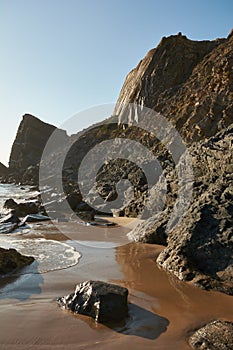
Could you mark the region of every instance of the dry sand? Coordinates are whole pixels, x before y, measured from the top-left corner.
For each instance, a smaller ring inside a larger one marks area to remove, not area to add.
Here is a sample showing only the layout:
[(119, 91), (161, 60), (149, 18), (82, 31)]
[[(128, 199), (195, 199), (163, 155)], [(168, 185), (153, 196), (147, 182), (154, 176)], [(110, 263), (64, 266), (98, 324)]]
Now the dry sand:
[[(130, 228), (108, 228), (93, 230), (80, 224), (79, 232), (73, 230), (66, 236), (61, 234), (51, 226), (41, 225), (35, 225), (31, 232), (30, 237), (44, 236), (50, 239), (62, 240), (74, 246), (81, 252), (82, 256), (78, 265), (66, 269), (40, 274), (21, 276), (5, 286), (0, 295), (0, 349), (14, 349), (21, 350), (30, 349), (51, 350), (90, 349), (106, 350), (113, 349), (131, 349), (186, 350), (190, 349), (186, 342), (187, 335), (194, 329), (214, 319), (218, 318), (233, 321), (233, 301), (232, 297), (216, 292), (206, 292), (180, 281), (157, 268), (155, 260), (162, 247), (153, 245), (129, 243), (115, 248), (98, 248), (86, 245), (80, 242), (93, 240), (97, 241), (120, 242), (119, 235), (127, 232)], [(67, 311), (61, 310), (57, 305), (55, 300), (58, 296), (65, 295), (73, 291), (75, 284), (88, 279), (98, 279), (118, 283), (129, 288), (130, 317), (122, 331), (111, 329), (106, 326), (98, 324), (88, 317), (74, 315)], [(5, 282), (10, 282), (10, 278), (1, 280), (2, 287)], [(76, 238), (78, 234), (79, 242), (70, 240)]]

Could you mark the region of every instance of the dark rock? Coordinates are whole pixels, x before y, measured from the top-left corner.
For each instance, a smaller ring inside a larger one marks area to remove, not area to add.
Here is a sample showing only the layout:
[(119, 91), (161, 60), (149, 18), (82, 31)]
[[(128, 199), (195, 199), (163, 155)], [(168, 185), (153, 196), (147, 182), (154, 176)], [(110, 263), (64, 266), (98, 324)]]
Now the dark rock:
[(0, 224), (10, 223), (15, 224), (19, 224), (21, 222), (17, 215), (15, 213), (11, 213), (1, 219), (0, 220)]
[(74, 209), (79, 208), (78, 210), (82, 210), (80, 208), (80, 202), (82, 201), (82, 197), (80, 193), (71, 193), (67, 195), (66, 199), (72, 210), (76, 210)]
[[(37, 118), (29, 114), (25, 114), (19, 126), (15, 140), (13, 144), (10, 156), (9, 167), (9, 178), (13, 181), (19, 182), (23, 183), (38, 184), (38, 165), (41, 159), (42, 153), (49, 138), (56, 128), (55, 126), (48, 124), (43, 122)], [(67, 136), (65, 132), (61, 130), (61, 137), (67, 138)], [(34, 179), (31, 182), (31, 176)]]
[(93, 210), (91, 211), (76, 211), (74, 215), (74, 218), (76, 218), (80, 219), (84, 221), (94, 221), (95, 217), (95, 211)]
[(23, 216), (29, 214), (37, 214), (39, 210), (38, 205), (37, 203), (33, 202), (27, 202), (23, 203), (19, 203), (15, 210), (15, 211), (18, 216)]
[(18, 269), (25, 267), (25, 266), (30, 264), (34, 261), (33, 257), (24, 256), (22, 255), (14, 249), (6, 249), (0, 248), (0, 273), (1, 275), (11, 273)]
[(75, 292), (65, 297), (61, 297), (57, 300), (60, 306), (73, 312), (89, 316), (95, 319), (95, 321), (102, 323), (106, 323), (119, 322), (123, 320), (127, 317), (128, 311), (128, 306), (127, 301), (128, 291), (126, 288), (116, 285), (98, 281), (87, 281), (77, 285)]
[(44, 215), (36, 214), (32, 214), (28, 215), (23, 219), (22, 224), (26, 223), (27, 222), (33, 222), (46, 221), (50, 220), (50, 217)]
[(0, 224), (0, 234), (7, 234), (12, 232), (16, 229), (18, 228), (18, 224), (16, 223), (6, 223), (4, 224)]
[(232, 175), (227, 172), (228, 167), (232, 158), (233, 124), (212, 137), (200, 142), (192, 144), (189, 148), (189, 152), (192, 157), (193, 168), (195, 176), (193, 186), (193, 198), (185, 216), (177, 227), (169, 232), (167, 225), (174, 209), (173, 204), (177, 194), (175, 175), (175, 169), (170, 169), (168, 174), (166, 167), (164, 171), (169, 182), (167, 197), (169, 198), (166, 209), (159, 215), (154, 215), (142, 223), (129, 233), (129, 238), (141, 242), (168, 245), (156, 260), (159, 266), (174, 274), (180, 279), (190, 281), (203, 289), (213, 289), (233, 295), (233, 238), (233, 221), (232, 210), (233, 190)]
[(152, 216), (152, 217), (136, 226), (134, 230), (131, 231), (128, 235), (129, 238), (134, 241), (138, 242), (155, 244), (162, 245), (167, 245), (167, 236), (166, 227), (168, 220), (165, 214), (164, 216), (160, 218)]
[(76, 206), (76, 210), (79, 212), (84, 211), (89, 211), (93, 209), (86, 203), (84, 202), (79, 202)]
[(6, 209), (15, 209), (17, 207), (18, 203), (15, 202), (14, 199), (10, 198), (11, 199), (7, 199), (5, 202), (3, 207)]
[(189, 338), (188, 342), (192, 349), (201, 350), (233, 350), (233, 324), (232, 322), (216, 320), (199, 329)]
[[(226, 170), (232, 156), (233, 129), (233, 125), (217, 134), (211, 138), (193, 145), (189, 149), (191, 154), (194, 167), (195, 177), (193, 198), (192, 202), (180, 224), (168, 235), (168, 246), (160, 254), (157, 260), (158, 264), (163, 268), (173, 273), (180, 279), (191, 281), (196, 285), (206, 289), (213, 289), (224, 292), (229, 294), (233, 294), (233, 243), (232, 239), (233, 235), (233, 217), (231, 213), (231, 206), (233, 195), (233, 191), (232, 174), (227, 175)], [(169, 219), (169, 211), (163, 218), (165, 221)], [(155, 222), (155, 226), (160, 224)]]
[[(27, 167), (27, 168), (22, 175), (20, 182), (21, 183), (25, 184), (30, 185), (38, 184), (39, 182), (39, 175), (38, 177), (39, 171), (39, 164), (35, 164), (37, 165), (31, 165)], [(17, 176), (16, 179), (18, 180)]]
[(39, 203), (34, 201), (18, 203), (16, 203), (13, 199), (9, 199), (5, 201), (4, 208), (9, 209), (13, 209), (15, 214), (20, 217), (22, 217), (28, 214), (37, 214), (39, 210)]
[(92, 221), (84, 223), (89, 226), (96, 226), (107, 227), (111, 227), (116, 226), (116, 223), (112, 222), (104, 222), (106, 223), (102, 222), (95, 221)]
[(8, 174), (8, 169), (5, 165), (0, 162), (0, 178), (5, 178)]

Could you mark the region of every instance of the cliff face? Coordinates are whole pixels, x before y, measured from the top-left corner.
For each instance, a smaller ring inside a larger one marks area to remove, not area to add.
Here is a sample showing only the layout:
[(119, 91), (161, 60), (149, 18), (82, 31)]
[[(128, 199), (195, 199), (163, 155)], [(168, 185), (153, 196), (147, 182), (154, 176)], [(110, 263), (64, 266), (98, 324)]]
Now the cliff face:
[[(163, 268), (175, 274), (178, 278), (189, 281), (208, 289), (213, 288), (233, 295), (233, 242), (232, 238), (233, 232), (233, 208), (232, 204), (233, 194), (232, 176), (233, 170), (232, 157), (233, 123), (229, 127), (219, 132), (214, 136), (205, 140), (194, 143), (188, 148), (192, 159), (194, 173), (193, 196), (191, 203), (179, 225), (169, 232), (165, 230), (174, 208), (172, 204), (162, 213), (161, 217), (153, 216), (134, 229), (130, 235), (135, 241), (163, 244), (167, 241), (167, 246), (159, 256), (157, 262)], [(172, 169), (169, 174), (173, 179), (172, 184), (173, 188), (179, 187), (174, 175), (176, 171)], [(176, 191), (172, 190), (168, 195), (175, 196)]]
[[(32, 184), (36, 179), (37, 175), (35, 170), (38, 166), (45, 146), (49, 138), (56, 128), (55, 126), (43, 122), (39, 119), (29, 114), (25, 114), (19, 126), (15, 140), (13, 144), (10, 156), (9, 165), (9, 175), (12, 180), (21, 182), (26, 176), (26, 182), (30, 183), (30, 177), (32, 180)], [(65, 138), (67, 133), (61, 131), (64, 135)]]
[(162, 39), (158, 47), (150, 51), (143, 60), (141, 60), (137, 67), (128, 74), (121, 91), (117, 103), (136, 103), (155, 110), (170, 120), (179, 131), (186, 143), (190, 143), (213, 135), (218, 131), (232, 123), (233, 107), (232, 101), (233, 97), (232, 75), (233, 55), (233, 36), (231, 35), (226, 39), (217, 39), (213, 41), (193, 41), (188, 39), (180, 34)]
[[(215, 289), (233, 295), (233, 279), (232, 236), (233, 232), (232, 211), (232, 169), (233, 87), (233, 37), (232, 32), (227, 39), (219, 39), (214, 41), (194, 42), (181, 35), (164, 38), (156, 49), (151, 50), (135, 69), (128, 74), (117, 103), (134, 103), (151, 108), (165, 117), (176, 127), (188, 147), (192, 160), (194, 172), (194, 189), (191, 204), (180, 224), (170, 232), (166, 232), (166, 226), (173, 210), (174, 200), (179, 187), (175, 174), (177, 170), (167, 167), (166, 161), (161, 163), (170, 185), (166, 197), (170, 199), (160, 217), (154, 215), (131, 232), (130, 237), (136, 241), (161, 244), (168, 244), (157, 260), (161, 267), (173, 273), (180, 279), (191, 281), (195, 284), (207, 289)], [(134, 125), (137, 125), (136, 108), (129, 113), (128, 121), (134, 117)], [(117, 105), (116, 110), (120, 122), (125, 116)], [(161, 151), (155, 147), (155, 155), (161, 157)], [(130, 138), (130, 128), (126, 128)]]

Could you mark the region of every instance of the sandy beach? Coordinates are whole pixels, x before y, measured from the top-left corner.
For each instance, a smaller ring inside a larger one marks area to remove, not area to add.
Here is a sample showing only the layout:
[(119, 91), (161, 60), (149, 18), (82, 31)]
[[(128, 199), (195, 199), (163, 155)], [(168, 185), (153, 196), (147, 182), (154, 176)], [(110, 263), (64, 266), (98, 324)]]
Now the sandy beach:
[[(77, 265), (65, 269), (39, 274), (26, 273), (16, 278), (6, 278), (1, 280), (0, 309), (0, 348), (4, 350), (47, 349), (67, 350), (74, 349), (133, 349), (186, 350), (190, 349), (186, 341), (188, 334), (201, 325), (218, 318), (233, 321), (233, 308), (232, 297), (220, 293), (203, 291), (176, 279), (158, 268), (155, 262), (157, 256), (163, 247), (145, 244), (129, 243), (110, 248), (98, 248), (96, 242), (117, 242), (117, 237), (121, 234), (130, 231), (130, 227), (100, 228), (94, 231), (90, 228), (81, 225), (71, 240), (72, 229), (68, 236), (61, 233), (51, 225), (34, 225), (29, 237), (41, 237), (60, 241), (75, 247), (82, 255)], [(56, 302), (57, 297), (71, 293), (78, 282), (93, 279), (113, 282), (129, 288), (129, 318), (124, 326), (118, 329), (112, 329), (104, 325), (98, 324), (88, 317), (74, 315), (59, 308)], [(113, 219), (121, 224), (120, 219)]]

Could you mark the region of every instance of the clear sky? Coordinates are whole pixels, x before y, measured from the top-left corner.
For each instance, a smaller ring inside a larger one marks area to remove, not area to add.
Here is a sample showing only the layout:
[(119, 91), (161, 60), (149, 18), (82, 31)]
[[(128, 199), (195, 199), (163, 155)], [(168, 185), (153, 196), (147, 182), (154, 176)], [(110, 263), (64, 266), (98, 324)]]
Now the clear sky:
[[(0, 0), (0, 96), (1, 100), (0, 105), (1, 126), (0, 131), (0, 161), (7, 164), (11, 145), (13, 141), (20, 121), (23, 114), (30, 113), (44, 120), (57, 126), (79, 111), (96, 105), (116, 101), (126, 75), (150, 49), (156, 46), (162, 37), (181, 32), (191, 39), (201, 40), (227, 36), (233, 26), (233, 0), (146, 0), (142, 1), (136, 0)], [(80, 120), (80, 130), (96, 121), (94, 115), (92, 120)]]

